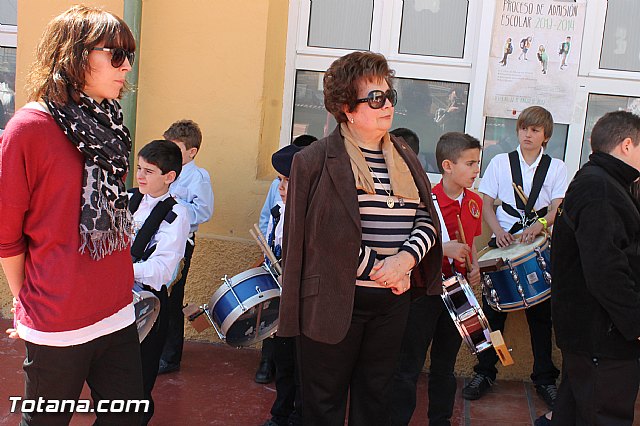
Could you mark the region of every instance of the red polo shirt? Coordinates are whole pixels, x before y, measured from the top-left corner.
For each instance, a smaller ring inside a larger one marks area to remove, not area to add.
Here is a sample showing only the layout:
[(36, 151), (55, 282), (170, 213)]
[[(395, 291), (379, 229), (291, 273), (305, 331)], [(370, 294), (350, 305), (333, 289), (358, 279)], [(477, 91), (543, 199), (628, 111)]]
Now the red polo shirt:
[[(458, 230), (458, 224), (457, 217), (459, 214), (467, 243), (471, 249), (475, 237), (481, 235), (482, 231), (482, 200), (480, 196), (468, 189), (464, 189), (463, 196), (461, 205), (457, 200), (450, 198), (446, 195), (441, 182), (433, 187), (432, 191), (436, 198), (450, 238), (452, 240), (456, 240), (456, 233)], [(443, 257), (443, 273), (445, 277), (449, 277), (453, 275), (448, 257)], [(467, 273), (464, 263), (454, 260), (454, 266), (456, 271), (464, 275)]]

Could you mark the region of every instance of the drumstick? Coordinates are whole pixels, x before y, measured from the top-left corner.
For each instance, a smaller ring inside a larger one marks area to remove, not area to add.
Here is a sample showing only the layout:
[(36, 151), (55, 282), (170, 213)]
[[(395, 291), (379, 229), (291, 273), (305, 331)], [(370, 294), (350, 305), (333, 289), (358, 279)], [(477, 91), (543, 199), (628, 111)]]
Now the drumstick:
[(258, 224), (254, 224), (254, 229), (250, 230), (250, 233), (257, 243), (278, 274), (281, 275), (282, 271), (279, 263), (276, 257), (269, 246), (267, 241), (257, 225)]
[(263, 235), (259, 230), (255, 230), (251, 229), (249, 232), (255, 240), (263, 253), (271, 263), (277, 262), (275, 256), (264, 239)]
[[(457, 215), (458, 230), (457, 234), (462, 243), (467, 244), (465, 235), (460, 216), (461, 215)], [(471, 261), (469, 256), (465, 254), (465, 266), (467, 270), (467, 274), (471, 269)]]
[(512, 185), (515, 191), (526, 206), (528, 199), (523, 190), (522, 187), (521, 187), (515, 183), (512, 182)]

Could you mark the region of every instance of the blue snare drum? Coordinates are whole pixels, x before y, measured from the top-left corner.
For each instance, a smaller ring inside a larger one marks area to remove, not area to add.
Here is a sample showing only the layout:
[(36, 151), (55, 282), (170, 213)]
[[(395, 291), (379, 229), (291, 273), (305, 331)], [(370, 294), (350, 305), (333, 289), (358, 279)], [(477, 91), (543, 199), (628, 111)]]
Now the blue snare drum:
[(274, 334), (277, 330), (281, 289), (277, 281), (267, 267), (263, 266), (245, 271), (229, 279), (225, 275), (223, 283), (211, 298), (207, 313), (220, 338), (230, 345), (236, 347), (252, 345)]
[[(478, 259), (483, 278), (482, 283), (484, 296), (491, 307), (498, 311), (511, 311), (525, 309), (549, 299), (551, 293), (550, 254), (550, 244), (546, 236), (539, 236), (530, 244), (517, 243), (505, 248), (499, 248), (493, 249), (484, 254)], [(496, 268), (487, 268), (485, 265), (495, 262)]]

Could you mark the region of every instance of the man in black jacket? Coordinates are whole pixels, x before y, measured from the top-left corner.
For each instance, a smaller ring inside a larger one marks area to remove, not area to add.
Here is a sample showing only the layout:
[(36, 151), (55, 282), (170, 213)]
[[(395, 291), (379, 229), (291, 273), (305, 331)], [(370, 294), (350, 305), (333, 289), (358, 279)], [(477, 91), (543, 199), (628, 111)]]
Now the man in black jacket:
[(628, 112), (618, 111), (606, 114), (595, 124), (591, 137), (592, 154), (589, 162), (578, 172), (568, 188), (562, 210), (558, 210), (552, 241), (552, 310), (557, 342), (563, 354), (563, 371), (561, 384), (553, 415), (552, 425), (633, 425), (634, 407), (640, 381), (640, 260), (640, 202), (632, 195), (631, 186), (640, 178), (640, 117)]

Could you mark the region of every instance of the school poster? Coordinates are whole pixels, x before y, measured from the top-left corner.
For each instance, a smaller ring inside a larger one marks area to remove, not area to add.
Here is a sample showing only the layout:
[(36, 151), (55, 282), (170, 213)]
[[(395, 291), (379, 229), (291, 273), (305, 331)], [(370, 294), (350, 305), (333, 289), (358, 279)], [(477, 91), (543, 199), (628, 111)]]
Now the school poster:
[(514, 118), (525, 108), (532, 105), (541, 105), (551, 112), (556, 123), (571, 123), (573, 114), (585, 13), (585, 3), (573, 3), (549, 0), (516, 1), (512, 0), (497, 0), (493, 29), (484, 112), (487, 117)]

